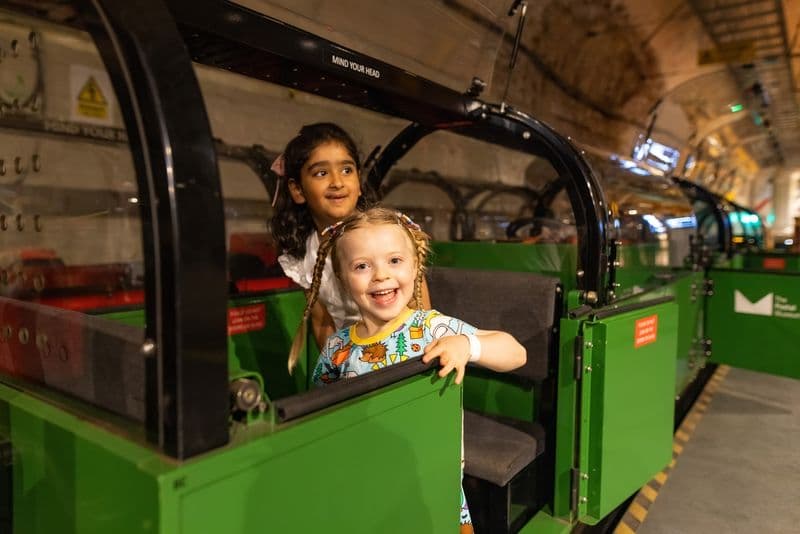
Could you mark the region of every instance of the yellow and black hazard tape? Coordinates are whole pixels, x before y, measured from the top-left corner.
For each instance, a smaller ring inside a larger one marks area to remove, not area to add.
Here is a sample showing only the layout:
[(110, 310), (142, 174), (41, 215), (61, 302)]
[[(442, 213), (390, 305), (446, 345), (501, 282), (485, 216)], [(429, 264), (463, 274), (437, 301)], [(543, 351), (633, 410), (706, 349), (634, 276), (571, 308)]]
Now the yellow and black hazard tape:
[(620, 522), (614, 530), (614, 534), (634, 534), (644, 521), (650, 508), (655, 501), (659, 492), (667, 480), (686, 444), (689, 440), (699, 422), (707, 410), (713, 396), (729, 371), (729, 367), (721, 364), (709, 381), (674, 435), (672, 459), (669, 464), (652, 479), (637, 493)]

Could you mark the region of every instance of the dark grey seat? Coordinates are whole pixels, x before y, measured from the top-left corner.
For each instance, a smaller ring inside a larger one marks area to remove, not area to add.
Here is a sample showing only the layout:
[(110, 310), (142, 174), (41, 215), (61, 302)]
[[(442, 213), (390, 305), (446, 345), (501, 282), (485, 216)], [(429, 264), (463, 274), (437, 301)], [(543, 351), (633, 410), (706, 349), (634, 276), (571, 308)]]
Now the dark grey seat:
[(521, 368), (510, 374), (533, 381), (540, 381), (548, 375), (548, 367), (553, 339), (557, 293), (560, 281), (556, 278), (530, 273), (434, 267), (429, 270), (427, 277), (432, 306), (446, 315), (451, 315), (485, 330), (503, 330), (513, 335), (527, 350), (527, 363)]
[(523, 469), (533, 462), (544, 450), (544, 429), (538, 423), (528, 423), (484, 415), (467, 410), (464, 414), (465, 473), (501, 487), (505, 486)]
[[(527, 349), (527, 360), (524, 366), (509, 373), (503, 373), (502, 377), (515, 377), (522, 387), (529, 388), (547, 378), (557, 343), (557, 337), (554, 330), (561, 297), (560, 282), (557, 278), (528, 273), (433, 267), (428, 274), (428, 285), (433, 307), (446, 315), (451, 315), (485, 330), (503, 330), (510, 333)], [(511, 485), (515, 479), (535, 479), (530, 473), (537, 457), (545, 452), (545, 428), (537, 421), (523, 421), (465, 410), (464, 417), (465, 486), (476, 531), (507, 532), (513, 530), (510, 521)]]

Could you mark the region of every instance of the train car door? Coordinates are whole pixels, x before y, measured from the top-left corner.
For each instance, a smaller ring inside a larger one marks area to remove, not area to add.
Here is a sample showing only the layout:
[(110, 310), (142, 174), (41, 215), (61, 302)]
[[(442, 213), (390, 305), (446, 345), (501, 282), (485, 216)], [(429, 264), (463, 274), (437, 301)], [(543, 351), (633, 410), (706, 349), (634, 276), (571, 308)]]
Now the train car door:
[(579, 435), (576, 451), (576, 467), (573, 472), (573, 506), (580, 522), (595, 524), (640, 488), (670, 461), (674, 413), (674, 397), (678, 318), (678, 305), (672, 297), (660, 297), (645, 302), (623, 306), (611, 305), (590, 313), (581, 323), (581, 334), (576, 339), (575, 377), (579, 384)]
[(800, 359), (797, 348), (800, 344), (800, 273), (788, 272), (751, 271), (746, 270), (713, 268), (708, 271), (706, 298), (706, 335), (710, 341), (711, 361), (752, 370), (800, 379)]

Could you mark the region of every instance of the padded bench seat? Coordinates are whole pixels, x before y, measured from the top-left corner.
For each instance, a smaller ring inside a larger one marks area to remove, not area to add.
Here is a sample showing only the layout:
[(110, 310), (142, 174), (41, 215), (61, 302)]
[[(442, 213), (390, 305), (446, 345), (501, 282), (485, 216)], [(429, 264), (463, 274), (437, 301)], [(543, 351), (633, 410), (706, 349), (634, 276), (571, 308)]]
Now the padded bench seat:
[(516, 475), (544, 451), (545, 432), (541, 425), (495, 416), (491, 417), (465, 409), (464, 421), (465, 474), (488, 481), (500, 487), (506, 486)]

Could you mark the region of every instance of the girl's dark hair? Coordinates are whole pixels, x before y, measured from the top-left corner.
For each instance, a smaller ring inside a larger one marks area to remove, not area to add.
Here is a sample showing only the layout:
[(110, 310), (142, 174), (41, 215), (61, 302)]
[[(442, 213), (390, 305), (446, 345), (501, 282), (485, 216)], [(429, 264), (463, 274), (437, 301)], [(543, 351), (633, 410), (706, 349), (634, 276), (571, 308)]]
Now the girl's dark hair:
[(296, 204), (288, 193), (287, 181), (294, 180), (299, 184), (301, 170), (313, 151), (321, 144), (329, 142), (338, 142), (344, 147), (355, 163), (361, 183), (361, 194), (358, 199), (356, 209), (363, 211), (374, 203), (375, 197), (368, 187), (366, 177), (362, 172), (360, 157), (355, 143), (349, 134), (339, 126), (333, 123), (317, 123), (303, 126), (297, 136), (290, 140), (283, 153), (285, 175), (281, 180), (275, 201), (275, 209), (271, 222), (272, 233), (278, 245), (279, 251), (301, 259), (306, 254), (306, 240), (311, 232), (316, 230), (312, 217), (307, 204)]

